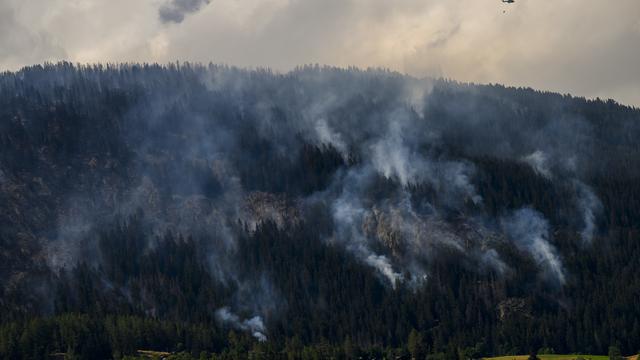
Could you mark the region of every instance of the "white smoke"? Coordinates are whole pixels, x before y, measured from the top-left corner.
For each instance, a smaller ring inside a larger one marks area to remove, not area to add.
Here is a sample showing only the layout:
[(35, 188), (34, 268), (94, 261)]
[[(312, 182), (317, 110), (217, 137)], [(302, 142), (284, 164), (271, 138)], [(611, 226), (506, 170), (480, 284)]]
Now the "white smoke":
[(532, 153), (522, 158), (522, 161), (526, 163), (538, 174), (548, 179), (551, 179), (552, 175), (550, 170), (548, 166), (548, 159), (546, 153), (540, 150), (537, 150)]
[[(360, 167), (350, 170), (346, 176), (340, 177), (333, 183), (339, 193), (330, 203), (335, 227), (335, 232), (332, 240), (340, 243), (354, 256), (373, 268), (387, 280), (393, 287), (406, 281), (413, 286), (422, 284), (428, 277), (428, 263), (434, 259), (440, 249), (446, 248), (463, 254), (472, 247), (477, 261), (494, 269), (499, 273), (504, 273), (507, 267), (499, 258), (498, 253), (481, 250), (484, 240), (478, 231), (461, 237), (456, 232), (456, 226), (445, 221), (430, 204), (421, 204), (422, 211), (417, 211), (412, 204), (411, 195), (406, 188), (399, 188), (392, 197), (373, 203), (365, 199), (366, 189), (376, 177), (377, 170)], [(455, 162), (442, 165), (439, 182), (443, 189), (442, 193), (448, 197), (459, 198), (476, 192), (466, 181), (466, 177), (456, 184), (455, 175), (446, 186), (444, 181), (451, 173), (460, 174)], [(373, 249), (381, 247), (386, 249), (390, 252), (385, 254), (376, 253)], [(401, 265), (401, 271), (393, 267)], [(323, 193), (322, 197), (326, 199), (327, 193)]]
[(267, 341), (266, 331), (263, 320), (259, 315), (248, 319), (242, 319), (227, 307), (224, 307), (217, 310), (215, 314), (217, 319), (222, 323), (229, 325), (239, 330), (250, 332), (254, 338), (261, 342)]
[(471, 200), (474, 204), (478, 205), (482, 203), (482, 197), (477, 193), (475, 188), (470, 179), (474, 171), (473, 167), (463, 162), (452, 161), (438, 162), (439, 173), (442, 178), (438, 180), (441, 185), (440, 190), (449, 195), (445, 198), (451, 203), (455, 203), (461, 199), (466, 200)]
[[(431, 83), (405, 79), (375, 72), (336, 76), (330, 71), (300, 71), (286, 77), (293, 85), (282, 84), (260, 74), (237, 69), (213, 66), (202, 77), (212, 96), (225, 96), (224, 101), (251, 129), (255, 129), (263, 140), (294, 162), (302, 143), (290, 139), (298, 135), (306, 141), (332, 145), (345, 157), (352, 150), (359, 163), (350, 167), (345, 176), (342, 169), (335, 175), (330, 190), (322, 189), (312, 195), (330, 206), (335, 226), (334, 239), (364, 264), (371, 267), (393, 286), (400, 282), (426, 278), (428, 262), (445, 246), (464, 256), (502, 273), (509, 270), (496, 251), (483, 244), (480, 238), (469, 242), (468, 234), (459, 234), (459, 222), (455, 224), (443, 214), (452, 210), (466, 223), (469, 219), (466, 205), (471, 202), (480, 208), (483, 202), (474, 185), (475, 167), (472, 162), (450, 154), (448, 147), (451, 138), (477, 146), (470, 153), (524, 162), (541, 176), (573, 179), (575, 165), (544, 140), (551, 131), (535, 137), (537, 144), (526, 144), (525, 149), (542, 149), (524, 156), (517, 144), (500, 145), (483, 139), (520, 139), (500, 132), (506, 127), (486, 128), (473, 122), (473, 104), (456, 104), (455, 110), (465, 113), (442, 118), (460, 118), (460, 123), (441, 124), (442, 119), (426, 114)], [(212, 272), (220, 279), (233, 278), (235, 269), (228, 255), (235, 252), (235, 239), (229, 225), (238, 219), (249, 220), (240, 205), (250, 189), (244, 189), (232, 158), (249, 159), (237, 138), (245, 132), (235, 128), (237, 124), (213, 117), (184, 115), (180, 136), (190, 140), (178, 145), (177, 155), (187, 157), (189, 161), (207, 163), (203, 168), (220, 182), (220, 194), (208, 197), (195, 192), (173, 196), (168, 206), (162, 202), (161, 192), (142, 168), (140, 186), (129, 191), (117, 208), (124, 216), (142, 208), (159, 222), (152, 227), (158, 236), (168, 230), (180, 233), (206, 232), (216, 239), (206, 248)], [(518, 213), (503, 221), (518, 247), (528, 252), (560, 282), (564, 282), (564, 271), (554, 248), (549, 243), (548, 225), (540, 214)], [(585, 243), (590, 243), (596, 228), (596, 218), (601, 205), (596, 195), (587, 185), (577, 181), (576, 200), (584, 225), (580, 233)], [(178, 160), (165, 156), (162, 141), (159, 150), (156, 144), (136, 144), (136, 151), (142, 163), (149, 167), (164, 167), (171, 177), (172, 185), (180, 185), (187, 177), (170, 167)], [(385, 241), (366, 231), (362, 226), (377, 206), (389, 223), (383, 224), (401, 239), (401, 249), (384, 250)], [(395, 198), (372, 199), (364, 188), (380, 176), (390, 179), (394, 185)], [(433, 204), (411, 204), (410, 194), (412, 185), (425, 186), (435, 194)], [(171, 111), (169, 104), (158, 103), (158, 114), (145, 118), (151, 128), (161, 123), (161, 113)], [(55, 264), (69, 262), (68, 258), (78, 258), (77, 254), (61, 254), (52, 249)], [(188, 9), (204, 6), (207, 1), (171, 1)], [(263, 208), (263, 218), (282, 219), (284, 214)], [(353, 103), (378, 106), (374, 111), (360, 111)], [(446, 126), (452, 126), (453, 136), (445, 136)], [(243, 308), (248, 313), (266, 313)], [(272, 88), (282, 89), (274, 92), (263, 90)], [(258, 220), (250, 220), (248, 225), (255, 225)], [(371, 83), (382, 85), (372, 89)]]
[(90, 263), (98, 260), (95, 258), (89, 258), (85, 255), (95, 250), (96, 244), (93, 238), (89, 238), (93, 225), (95, 219), (91, 218), (88, 212), (83, 212), (87, 205), (81, 198), (71, 197), (66, 207), (65, 211), (58, 215), (56, 230), (56, 237), (43, 244), (45, 258), (48, 266), (56, 272), (66, 268), (69, 269), (76, 265), (82, 259)]
[(554, 246), (549, 243), (549, 227), (548, 223), (541, 214), (536, 211), (529, 208), (524, 208), (516, 211), (508, 217), (503, 217), (501, 222), (505, 232), (514, 243), (520, 250), (528, 253), (535, 260), (537, 264), (543, 271), (548, 279), (553, 281), (558, 284), (562, 285), (566, 282), (564, 269), (560, 258)]
[(577, 203), (579, 210), (581, 211), (583, 223), (583, 229), (580, 231), (583, 244), (591, 244), (595, 233), (597, 229), (596, 218), (597, 220), (597, 214), (602, 211), (602, 203), (593, 191), (589, 186), (580, 181), (576, 180), (574, 183), (576, 187)]
[(389, 123), (387, 136), (380, 139), (371, 146), (371, 160), (374, 167), (378, 172), (387, 178), (396, 178), (404, 186), (417, 180), (418, 171), (425, 165), (420, 157), (416, 156), (408, 147), (404, 138), (409, 130), (401, 121), (402, 117), (399, 119), (390, 119)]
[(426, 79), (422, 79), (418, 81), (408, 81), (405, 88), (407, 102), (415, 111), (421, 117), (425, 110), (426, 100), (428, 96), (433, 89), (434, 85), (432, 81)]
[(395, 288), (396, 284), (402, 280), (401, 274), (395, 272), (387, 257), (383, 255), (376, 254), (370, 249), (367, 238), (362, 232), (362, 225), (367, 212), (359, 202), (358, 198), (347, 192), (344, 192), (333, 204), (333, 212), (334, 222), (337, 228), (336, 239), (345, 245), (345, 248), (362, 261), (376, 270), (388, 280), (391, 286)]
[(399, 273), (394, 270), (387, 257), (383, 255), (378, 255), (373, 253), (369, 253), (365, 260), (366, 263), (379, 271), (388, 279), (394, 289), (403, 279), (403, 275)]
[(498, 274), (502, 275), (506, 273), (506, 272), (510, 270), (509, 266), (501, 259), (499, 255), (495, 249), (487, 249), (480, 253), (479, 257), (481, 264), (485, 266), (495, 270)]
[(334, 131), (329, 125), (326, 118), (319, 118), (315, 124), (314, 129), (320, 143), (326, 144), (330, 144), (338, 150), (344, 156), (347, 152), (347, 147), (340, 134)]
[[(597, 228), (596, 222), (598, 214), (602, 211), (602, 204), (600, 200), (594, 192), (592, 188), (576, 177), (576, 159), (573, 155), (559, 159), (559, 167), (570, 177), (566, 182), (575, 188), (575, 203), (582, 221), (582, 229), (580, 233), (583, 245), (590, 245)], [(538, 174), (552, 180), (553, 176), (549, 166), (549, 159), (545, 152), (538, 150), (520, 159), (528, 164)]]

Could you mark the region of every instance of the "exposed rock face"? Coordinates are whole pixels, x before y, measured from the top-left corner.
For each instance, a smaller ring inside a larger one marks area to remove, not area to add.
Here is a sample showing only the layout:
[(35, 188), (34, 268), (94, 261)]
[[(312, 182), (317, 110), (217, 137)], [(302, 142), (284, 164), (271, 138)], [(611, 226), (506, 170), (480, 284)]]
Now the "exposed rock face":
[(386, 247), (391, 250), (394, 255), (399, 255), (406, 251), (427, 251), (436, 247), (447, 247), (461, 251), (476, 248), (484, 248), (489, 241), (493, 241), (497, 239), (496, 235), (489, 231), (470, 223), (466, 220), (462, 220), (458, 223), (447, 222), (434, 215), (421, 215), (401, 206), (392, 206), (378, 207), (374, 205), (365, 218), (362, 226), (364, 234), (368, 237), (377, 240)]
[(268, 221), (273, 221), (278, 227), (282, 228), (288, 225), (293, 225), (298, 224), (301, 220), (300, 210), (297, 204), (284, 196), (263, 192), (252, 192), (247, 195), (244, 202), (245, 221), (252, 230), (261, 222)]
[(498, 316), (501, 321), (505, 321), (513, 318), (522, 317), (531, 317), (531, 310), (529, 305), (525, 299), (521, 298), (507, 298), (499, 303), (497, 306)]
[(362, 225), (364, 234), (368, 237), (376, 239), (389, 249), (395, 256), (399, 256), (404, 246), (404, 242), (400, 220), (392, 213), (386, 212), (374, 206), (365, 218)]
[(427, 274), (420, 275), (424, 265), (433, 261), (438, 254), (449, 254), (455, 257), (459, 255), (467, 259), (466, 265), (471, 268), (504, 274), (510, 271), (509, 266), (503, 262), (495, 249), (496, 244), (506, 242), (503, 236), (470, 218), (462, 217), (448, 221), (435, 214), (421, 214), (417, 213), (401, 202), (396, 204), (386, 204), (382, 206), (374, 206), (366, 212), (362, 225), (362, 232), (366, 238), (385, 249), (396, 264), (402, 264), (412, 269), (412, 277), (421, 281), (427, 278)]

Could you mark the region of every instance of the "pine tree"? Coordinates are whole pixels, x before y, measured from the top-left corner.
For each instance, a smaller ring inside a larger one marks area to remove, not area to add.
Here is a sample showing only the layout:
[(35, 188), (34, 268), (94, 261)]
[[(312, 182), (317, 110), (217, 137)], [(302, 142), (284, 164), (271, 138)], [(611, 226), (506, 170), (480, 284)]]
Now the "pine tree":
[(623, 359), (621, 355), (620, 349), (616, 346), (610, 346), (608, 352), (609, 360), (621, 360)]
[(410, 354), (411, 354), (412, 358), (418, 360), (424, 357), (423, 351), (424, 347), (422, 335), (414, 328), (413, 328), (410, 333), (408, 338), (407, 345)]

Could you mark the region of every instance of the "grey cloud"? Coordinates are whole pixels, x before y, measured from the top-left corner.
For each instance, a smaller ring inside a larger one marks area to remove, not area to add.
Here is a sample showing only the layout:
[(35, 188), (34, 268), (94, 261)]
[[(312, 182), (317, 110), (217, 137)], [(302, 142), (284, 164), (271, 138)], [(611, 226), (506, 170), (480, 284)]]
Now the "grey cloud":
[(210, 0), (171, 0), (171, 2), (162, 6), (159, 10), (159, 14), (160, 20), (164, 23), (181, 23), (184, 19), (186, 15), (196, 12), (202, 8), (210, 3)]
[[(500, 5), (488, 6), (483, 2), (455, 2), (443, 0), (340, 0), (304, 0), (291, 1), (269, 0), (217, 0), (215, 12), (204, 10), (210, 0), (166, 0), (158, 7), (157, 3), (114, 0), (107, 6), (96, 0), (83, 1), (81, 6), (58, 0), (35, 0), (27, 2), (5, 0), (0, 7), (0, 66), (14, 68), (27, 64), (66, 57), (77, 62), (136, 61), (164, 62), (178, 60), (225, 62), (241, 66), (266, 66), (285, 71), (301, 64), (318, 63), (342, 66), (385, 67), (415, 75), (444, 76), (464, 81), (503, 83), (571, 93), (580, 96), (611, 98), (632, 105), (640, 105), (640, 71), (636, 63), (640, 55), (640, 47), (632, 46), (640, 41), (637, 16), (640, 6), (637, 0), (620, 0), (614, 5), (596, 0), (586, 0), (580, 8), (571, 0), (548, 2), (517, 2), (506, 15)], [(184, 22), (186, 17), (199, 11), (203, 15)], [(11, 7), (19, 9), (20, 17), (11, 11)], [(165, 25), (183, 23), (180, 27)]]
[(22, 65), (40, 62), (49, 61), (61, 60), (66, 58), (66, 54), (63, 48), (56, 43), (51, 34), (43, 30), (35, 29), (22, 23), (18, 18), (14, 6), (9, 2), (0, 2), (0, 71), (4, 68), (14, 68)]

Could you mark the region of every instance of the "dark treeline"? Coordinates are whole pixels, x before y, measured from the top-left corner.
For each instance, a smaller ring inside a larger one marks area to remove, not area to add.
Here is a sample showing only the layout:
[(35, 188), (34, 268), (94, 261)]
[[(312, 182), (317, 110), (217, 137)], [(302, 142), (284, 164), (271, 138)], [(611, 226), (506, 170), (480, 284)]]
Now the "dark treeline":
[(65, 63), (30, 67), (0, 77), (0, 358), (37, 360), (55, 355), (90, 359), (127, 357), (145, 349), (208, 358), (384, 358), (463, 359), (538, 351), (605, 354), (611, 345), (630, 355), (640, 350), (640, 171), (640, 111), (611, 101), (590, 100), (531, 90), (414, 79), (387, 71), (306, 67), (284, 74), (191, 64), (80, 66)]

